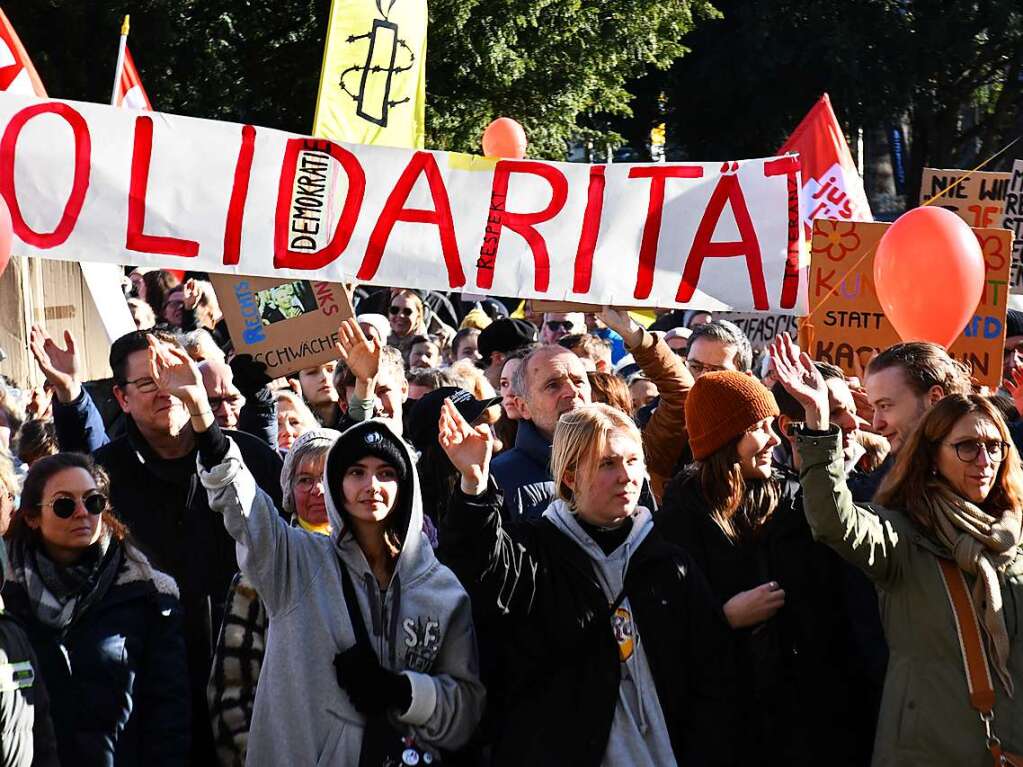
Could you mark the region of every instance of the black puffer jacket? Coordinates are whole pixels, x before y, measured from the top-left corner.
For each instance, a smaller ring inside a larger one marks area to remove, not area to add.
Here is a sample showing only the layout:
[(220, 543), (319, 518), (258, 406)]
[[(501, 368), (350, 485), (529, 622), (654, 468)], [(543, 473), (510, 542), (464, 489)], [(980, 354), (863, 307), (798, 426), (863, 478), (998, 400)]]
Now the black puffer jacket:
[[(485, 494), (470, 498), (457, 489), (441, 526), (439, 557), (454, 571), (473, 598), (474, 608), (488, 611), (500, 625), (503, 684), (508, 696), (494, 753), (494, 765), (536, 765), (598, 767), (604, 757), (618, 699), (621, 669), (618, 648), (611, 629), (609, 606), (586, 553), (547, 519), (502, 526), (500, 496), (493, 481)], [(654, 529), (630, 557), (624, 591), (632, 607), (678, 764), (690, 767), (733, 764), (724, 713), (734, 705), (730, 634), (704, 580), (684, 551), (663, 541)]]
[(154, 570), (139, 554), (124, 556), (117, 574), (108, 591), (61, 632), (38, 621), (22, 582), (8, 581), (2, 593), (8, 609), (23, 624), (35, 651), (50, 695), (52, 715), (61, 764), (79, 767), (166, 767), (188, 765), (191, 712), (180, 611), (175, 583), (168, 575)]
[(696, 475), (685, 471), (669, 484), (655, 521), (665, 539), (688, 550), (706, 576), (722, 605), (738, 593), (775, 580), (785, 592), (785, 605), (768, 621), (755, 627), (736, 630), (741, 703), (730, 716), (731, 737), (740, 748), (743, 763), (792, 767), (822, 764), (857, 765), (848, 724), (852, 706), (849, 691), (853, 682), (850, 659), (850, 629), (844, 597), (844, 565), (828, 547), (814, 542), (802, 510), (801, 491), (795, 478), (787, 474), (775, 474), (783, 492), (777, 509), (752, 540), (731, 541), (713, 519)]

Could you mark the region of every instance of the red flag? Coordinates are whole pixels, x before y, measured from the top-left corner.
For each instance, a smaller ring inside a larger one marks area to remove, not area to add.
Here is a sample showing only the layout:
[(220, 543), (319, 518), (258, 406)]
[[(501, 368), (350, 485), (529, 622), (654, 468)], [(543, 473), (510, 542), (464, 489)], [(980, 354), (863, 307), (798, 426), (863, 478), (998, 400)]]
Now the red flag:
[(813, 220), (817, 218), (864, 221), (873, 220), (863, 185), (850, 151), (826, 92), (803, 119), (782, 147), (778, 150), (778, 154), (799, 152), (802, 172), (801, 209), (808, 239), (811, 233)]
[(47, 94), (35, 69), (25, 49), (6, 16), (0, 8), (0, 90), (27, 95), (35, 95), (45, 98)]
[(129, 49), (126, 47), (123, 65), (118, 84), (118, 91), (116, 101), (116, 106), (148, 111), (152, 110), (151, 104), (142, 84)]

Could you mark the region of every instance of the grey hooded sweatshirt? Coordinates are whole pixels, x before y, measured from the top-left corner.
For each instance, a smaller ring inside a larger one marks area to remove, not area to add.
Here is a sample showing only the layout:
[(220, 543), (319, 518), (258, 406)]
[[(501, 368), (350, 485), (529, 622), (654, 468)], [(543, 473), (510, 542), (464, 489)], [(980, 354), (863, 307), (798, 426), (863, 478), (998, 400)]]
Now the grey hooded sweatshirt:
[[(613, 629), (618, 640), (621, 669), (618, 699), (602, 767), (674, 767), (676, 761), (640, 633), (635, 623), (629, 600), (625, 597), (615, 612)], [(653, 528), (652, 514), (644, 507), (638, 507), (632, 517), (632, 528), (625, 541), (608, 555), (579, 524), (575, 516), (564, 501), (556, 500), (542, 514), (588, 555), (593, 564), (593, 570), (610, 604), (616, 601), (623, 590), (630, 557)]]
[[(408, 676), (412, 691), (411, 706), (392, 722), (428, 748), (457, 749), (468, 741), (483, 711), (485, 691), (478, 677), (477, 649), (468, 596), (452, 572), (437, 561), (422, 529), (422, 505), (414, 460), (406, 444), (385, 425), (407, 457), (412, 490), (408, 529), (389, 588), (381, 590), (328, 489), (326, 503), (332, 529), (330, 538), (288, 526), (248, 472), (233, 441), (225, 459), (211, 470), (198, 469), (212, 509), (223, 514), (225, 526), (237, 543), (238, 564), (266, 604), (270, 626), (248, 743), (247, 767), (278, 767), (282, 765), (357, 766), (365, 722), (338, 684), (333, 662), (336, 654), (353, 646), (356, 640), (343, 599), (340, 566), (347, 567), (355, 585), (360, 609), (382, 666)], [(380, 420), (357, 424), (343, 434), (330, 452), (381, 426)]]

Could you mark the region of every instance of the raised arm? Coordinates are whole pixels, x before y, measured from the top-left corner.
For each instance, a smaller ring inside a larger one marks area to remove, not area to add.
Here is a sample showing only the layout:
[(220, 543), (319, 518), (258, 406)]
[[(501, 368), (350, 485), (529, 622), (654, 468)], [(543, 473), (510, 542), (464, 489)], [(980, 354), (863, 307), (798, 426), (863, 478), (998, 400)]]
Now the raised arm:
[(342, 362), (346, 364), (356, 378), (354, 395), (349, 401), (348, 415), (356, 422), (372, 419), (376, 399), (375, 386), (378, 373), (382, 346), (376, 339), (368, 339), (355, 318), (349, 318), (341, 323), (338, 332), (338, 341), (335, 347)]
[(150, 374), (161, 390), (181, 400), (189, 413), (198, 449), (198, 475), (207, 492), (211, 509), (222, 514), (227, 531), (236, 541), (239, 566), (262, 597), (270, 616), (283, 611), (308, 585), (315, 573), (307, 558), (309, 548), (307, 536), (289, 527), (278, 512), (269, 496), (258, 487), (236, 443), (222, 433), (216, 423), (197, 367), (184, 351), (151, 336), (149, 354)]
[(99, 412), (89, 394), (83, 388), (80, 381), (80, 362), (73, 335), (67, 330), (64, 334), (65, 347), (61, 348), (40, 325), (34, 325), (30, 331), (29, 347), (38, 366), (53, 389), (56, 400), (53, 405), (53, 417), (58, 444), (61, 450), (90, 453), (108, 443), (109, 439)]
[(673, 474), (687, 442), (684, 405), (694, 380), (681, 360), (664, 341), (641, 327), (625, 312), (606, 307), (601, 314), (602, 321), (610, 328), (622, 336), (627, 348), (644, 373), (657, 387), (659, 398), (657, 407), (642, 433), (642, 442), (647, 466), (658, 502), (666, 482)]
[(488, 473), (494, 440), (487, 426), (471, 427), (450, 401), (444, 401), (440, 422), (440, 444), (460, 474), (460, 482), (453, 495), (439, 533), (438, 557), (453, 570), (473, 597), (476, 607), (502, 616), (513, 612), (524, 614), (531, 608), (536, 585), (537, 562), (529, 544), (527, 525), (515, 529), (521, 533), (513, 537), (502, 523), (501, 512), (502, 501), (496, 485)]
[(841, 435), (838, 429), (830, 427), (827, 386), (807, 354), (801, 352), (788, 335), (784, 334), (775, 339), (770, 350), (779, 380), (788, 392), (805, 408), (805, 427), (797, 432), (796, 448), (801, 461), (800, 478), (803, 494), (803, 507), (815, 539), (826, 543), (840, 555), (861, 569), (881, 587), (889, 586), (898, 579), (908, 554), (908, 531), (896, 529), (892, 522), (855, 505), (847, 485)]

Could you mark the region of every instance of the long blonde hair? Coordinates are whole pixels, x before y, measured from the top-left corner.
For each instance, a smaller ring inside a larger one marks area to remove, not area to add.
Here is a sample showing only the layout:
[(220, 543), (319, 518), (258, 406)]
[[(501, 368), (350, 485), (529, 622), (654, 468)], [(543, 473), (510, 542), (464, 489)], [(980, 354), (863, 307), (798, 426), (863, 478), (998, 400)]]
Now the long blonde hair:
[(1023, 501), (1023, 469), (1011, 436), (998, 408), (984, 397), (974, 394), (966, 395), (957, 394), (944, 397), (925, 414), (900, 451), (893, 467), (884, 480), (875, 497), (877, 504), (906, 511), (916, 523), (928, 530), (933, 528), (930, 506), (924, 499), (929, 493), (928, 487), (935, 479), (938, 452), (942, 443), (958, 421), (965, 416), (975, 414), (990, 420), (998, 429), (1001, 440), (1009, 445), (1005, 458), (999, 465), (995, 483), (988, 497), (981, 506), (993, 516), (1000, 516), (1005, 509), (1018, 509)]
[(572, 505), (574, 501), (574, 493), (564, 480), (570, 474), (577, 478), (584, 477), (590, 473), (596, 458), (602, 453), (612, 432), (623, 432), (635, 440), (638, 445), (642, 445), (641, 435), (633, 420), (618, 410), (606, 404), (595, 403), (581, 406), (561, 416), (555, 428), (551, 460), (552, 474), (557, 496)]

